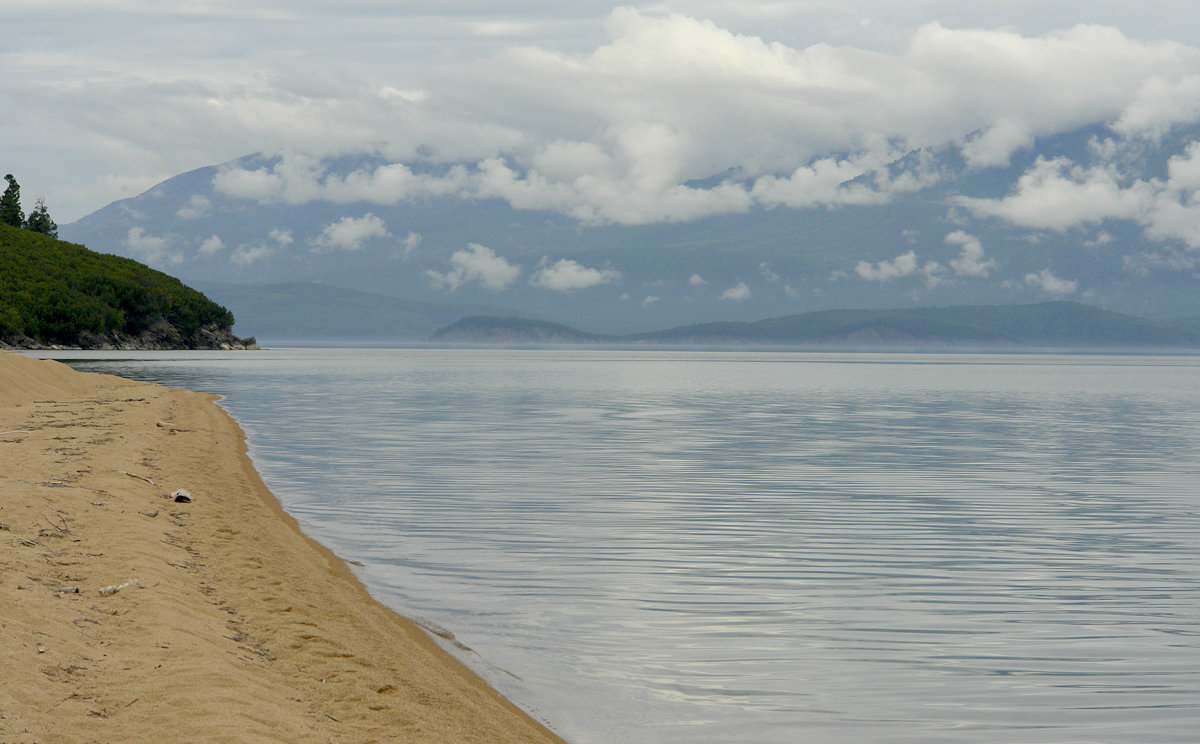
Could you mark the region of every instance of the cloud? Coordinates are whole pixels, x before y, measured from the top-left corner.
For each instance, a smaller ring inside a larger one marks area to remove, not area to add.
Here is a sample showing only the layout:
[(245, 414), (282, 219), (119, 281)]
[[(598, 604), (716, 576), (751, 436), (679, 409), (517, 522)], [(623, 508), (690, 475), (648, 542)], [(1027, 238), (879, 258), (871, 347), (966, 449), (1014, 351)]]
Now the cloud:
[(634, 128), (617, 140), (618, 159), (624, 162), (623, 172), (604, 177), (585, 172), (575, 173), (569, 183), (549, 178), (537, 170), (526, 170), (523, 174), (504, 158), (491, 158), (480, 163), (480, 171), (474, 178), (467, 193), (478, 198), (501, 198), (517, 209), (558, 211), (586, 224), (595, 225), (609, 222), (628, 225), (686, 221), (718, 214), (744, 212), (752, 206), (752, 200), (742, 185), (726, 182), (710, 188), (696, 188), (673, 182), (682, 163), (669, 163), (670, 157), (648, 155), (659, 146), (676, 151), (670, 140), (676, 135), (650, 127)]
[(460, 250), (452, 254), (450, 261), (452, 269), (447, 272), (426, 271), (427, 275), (434, 287), (452, 291), (469, 282), (476, 282), (489, 289), (500, 290), (508, 288), (520, 275), (520, 268), (497, 255), (488, 247), (471, 242), (466, 250)]
[(762, 176), (754, 180), (751, 195), (757, 203), (768, 207), (785, 206), (796, 208), (823, 206), (883, 204), (899, 194), (917, 191), (937, 183), (940, 179), (928, 156), (917, 158), (910, 170), (893, 174), (889, 165), (906, 154), (900, 150), (877, 144), (871, 151), (844, 159), (824, 158), (797, 168), (788, 177)]
[(709, 283), (698, 274), (692, 274), (688, 280), (688, 284), (693, 287), (699, 287), (707, 285)]
[(587, 288), (611, 282), (620, 276), (619, 272), (609, 269), (600, 270), (586, 267), (573, 260), (561, 259), (547, 267), (543, 258), (543, 264), (530, 279), (530, 285), (563, 292)]
[(288, 230), (276, 228), (270, 231), (268, 235), (268, 239), (282, 247), (285, 247), (292, 244), (294, 240), (292, 233)]
[(1020, 149), (1033, 145), (1035, 140), (1034, 134), (1031, 128), (1024, 124), (1007, 120), (1000, 120), (988, 127), (977, 135), (968, 137), (959, 149), (969, 167), (978, 168), (994, 166), (1007, 166), (1013, 153)]
[(720, 299), (740, 302), (750, 298), (753, 294), (744, 281), (740, 281), (735, 285), (727, 289), (721, 294)]
[(248, 266), (267, 259), (276, 254), (280, 248), (285, 248), (294, 242), (291, 232), (280, 228), (275, 228), (270, 231), (265, 239), (252, 243), (243, 243), (231, 252), (230, 259), (231, 263), (241, 266)]
[(1065, 280), (1054, 275), (1048, 267), (1039, 272), (1026, 274), (1024, 281), (1026, 285), (1052, 295), (1063, 296), (1074, 293), (1077, 288), (1077, 282), (1073, 280)]
[(644, 299), (641, 306), (645, 307), (655, 303), (659, 302), (661, 298), (659, 296), (651, 295), (647, 295)]
[(383, 163), (342, 174), (330, 173), (325, 159), (294, 150), (284, 150), (269, 164), (251, 170), (234, 162), (221, 167), (214, 176), (212, 184), (214, 190), (225, 195), (265, 203), (301, 204), (313, 201), (323, 201), (345, 204), (363, 201), (381, 205), (397, 204), (407, 199), (455, 195), (469, 195), (476, 187), (467, 169), (461, 166), (450, 167), (440, 174), (417, 174), (405, 163)]
[(275, 250), (272, 246), (264, 243), (241, 244), (231, 253), (230, 261), (235, 264), (241, 266), (248, 266), (260, 261), (265, 260), (274, 254)]
[(383, 220), (368, 212), (361, 218), (344, 217), (338, 222), (327, 225), (319, 236), (313, 241), (315, 245), (314, 252), (319, 252), (323, 249), (328, 250), (341, 250), (352, 252), (362, 250), (365, 241), (375, 238), (384, 238), (390, 235)]
[[(364, 109), (362, 142), (390, 141), (378, 150), (413, 157), (423, 146), (443, 163), (458, 157), (471, 166), (426, 173), (397, 161), (346, 173), (328, 173), (323, 163), (293, 146), (279, 163), (254, 169), (225, 168), (213, 181), (220, 193), (267, 202), (301, 203), (310, 200), (388, 204), (429, 195), (503, 199), (515, 208), (557, 211), (585, 224), (671, 222), (745, 211), (755, 206), (811, 207), (882, 203), (941, 181), (930, 154), (897, 160), (914, 149), (956, 146), (972, 167), (1001, 166), (1036, 137), (1108, 121), (1132, 136), (1172, 122), (1200, 118), (1200, 104), (1190, 108), (1171, 97), (1191, 90), (1180, 81), (1200, 78), (1200, 50), (1171, 42), (1138, 42), (1111, 28), (1084, 25), (1031, 37), (1014, 32), (922, 25), (894, 52), (819, 44), (797, 48), (759, 36), (736, 33), (704, 19), (617, 7), (606, 20), (607, 42), (574, 54), (535, 46), (507, 48), (484, 60), (450, 70), (416, 96), (384, 96)], [(387, 130), (375, 105), (400, 106)], [(313, 126), (334, 129), (345, 125), (317, 114)], [(329, 134), (338, 154), (347, 149), (346, 137)], [(1010, 210), (1030, 212), (1032, 205), (1008, 203)], [(1051, 210), (1028, 219), (1053, 221)]]
[(210, 256), (223, 251), (225, 247), (223, 242), (220, 237), (214, 234), (202, 242), (199, 248), (200, 255)]
[(262, 203), (304, 203), (321, 197), (319, 181), (323, 168), (320, 158), (307, 154), (286, 150), (278, 161), (269, 169), (265, 167), (249, 170), (229, 165), (221, 167), (213, 178), (212, 186), (215, 191), (229, 196), (252, 200)]
[(1200, 268), (1200, 256), (1193, 254), (1186, 254), (1173, 250), (1159, 252), (1147, 251), (1132, 255), (1123, 256), (1123, 271), (1137, 276), (1146, 276), (1156, 270), (1165, 270), (1173, 272), (1193, 272)]
[(1180, 240), (1192, 249), (1200, 249), (1200, 141), (1188, 145), (1184, 152), (1171, 158), (1168, 163), (1168, 176), (1157, 192), (1150, 212), (1141, 218), (1147, 236), (1155, 240)]
[(950, 266), (957, 276), (987, 278), (991, 270), (995, 268), (995, 260), (983, 260), (984, 250), (979, 238), (960, 230), (948, 234), (944, 240), (947, 244), (961, 246), (961, 251), (958, 257), (949, 261)]
[(127, 233), (124, 243), (125, 247), (134, 258), (152, 266), (177, 265), (183, 262), (183, 254), (179, 251), (171, 251), (169, 242), (165, 237), (157, 236), (147, 233), (140, 227), (133, 227)]
[(179, 209), (176, 214), (183, 219), (197, 219), (207, 215), (211, 209), (211, 201), (206, 197), (202, 195), (193, 195), (189, 200), (187, 206)]
[[(25, 184), (60, 184), (46, 194), (70, 219), (188, 169), (257, 151), (305, 153), (316, 160), (369, 152), (393, 161), (351, 173), (284, 172), (269, 166), (225, 170), (214, 181), (220, 193), (289, 204), (313, 198), (386, 204), (427, 193), (491, 193), (529, 208), (556, 210), (584, 221), (628, 223), (689, 219), (762, 205), (818, 206), (883, 201), (937, 177), (917, 167), (885, 170), (891, 154), (921, 147), (958, 146), (972, 166), (1001, 165), (1034, 137), (1110, 122), (1122, 136), (1160, 136), (1176, 124), (1200, 119), (1200, 52), (1186, 4), (1156, 5), (1153, 14), (1110, 2), (1100, 9), (1057, 1), (1017, 15), (1005, 4), (918, 4), (738, 2), (665, 2), (612, 9), (591, 3), (559, 5), (548, 15), (529, 5), (501, 10), (476, 3), (353, 4), (333, 16), (317, 3), (206, 3), (184, 11), (180, 5), (123, 3), (122, 23), (93, 35), (112, 9), (72, 0), (22, 7), (18, 23), (31, 33), (9, 34), (0, 98), (22, 102), (23, 118), (0, 129), (3, 139), (27, 144), (9, 169), (31, 173)], [(184, 31), (196, 16), (221, 33), (221, 52)], [(471, 163), (472, 172), (430, 174), (401, 163)], [(1127, 23), (1150, 42), (1102, 25), (1071, 25), (1082, 19)], [(277, 26), (283, 16), (299, 56), (281, 51)], [(951, 18), (963, 28), (916, 24), (933, 15)]]
[(927, 289), (932, 289), (943, 284), (947, 281), (943, 278), (946, 268), (936, 261), (928, 261), (921, 267), (920, 271), (924, 278), (925, 284)]
[(422, 236), (418, 233), (410, 231), (401, 243), (400, 246), (405, 256), (411, 255), (420, 245), (422, 241)]
[(1097, 223), (1107, 219), (1135, 219), (1146, 212), (1154, 197), (1154, 188), (1144, 182), (1123, 189), (1116, 170), (1109, 166), (1082, 167), (1065, 158), (1047, 159), (1039, 156), (1034, 166), (1020, 176), (1012, 193), (998, 200), (956, 196), (952, 203), (963, 207), (980, 217), (996, 217), (1020, 226), (1062, 232), (1079, 224)]
[[(1018, 226), (1062, 232), (1111, 220), (1132, 221), (1141, 225), (1147, 238), (1157, 241), (1179, 241), (1193, 249), (1200, 249), (1200, 143), (1192, 142), (1168, 160), (1166, 178), (1136, 178), (1126, 175), (1118, 164), (1134, 154), (1137, 145), (1109, 140), (1093, 143), (1093, 152), (1098, 161), (1084, 166), (1066, 158), (1040, 159), (1020, 177), (1010, 194), (998, 199), (955, 197), (952, 201), (978, 217), (993, 217)], [(1108, 234), (1101, 230), (1097, 240)]]
[[(885, 260), (872, 264), (866, 261), (858, 261), (854, 270), (859, 277), (868, 281), (887, 282), (919, 274), (923, 276), (926, 287), (932, 289), (946, 282), (944, 277), (946, 267), (935, 261), (927, 261), (924, 265), (920, 264), (914, 251), (911, 250), (890, 260)], [(838, 271), (830, 279), (840, 279)]]
[(1116, 132), (1129, 136), (1143, 135), (1156, 139), (1166, 134), (1173, 125), (1195, 122), (1200, 118), (1200, 75), (1194, 70), (1173, 79), (1163, 76), (1155, 76), (1147, 79), (1140, 85), (1134, 98), (1124, 109), (1112, 127)]
[(917, 271), (918, 265), (915, 252), (910, 250), (906, 253), (896, 257), (890, 261), (884, 260), (873, 265), (865, 261), (859, 261), (855, 267), (855, 273), (863, 280), (885, 282), (912, 275)]

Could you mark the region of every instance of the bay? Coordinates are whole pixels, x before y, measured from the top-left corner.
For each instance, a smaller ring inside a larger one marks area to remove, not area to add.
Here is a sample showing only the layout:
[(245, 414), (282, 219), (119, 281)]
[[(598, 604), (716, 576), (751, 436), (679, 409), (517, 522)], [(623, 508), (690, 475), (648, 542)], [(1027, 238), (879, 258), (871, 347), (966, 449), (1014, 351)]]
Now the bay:
[(358, 573), (381, 601), (457, 640), (448, 645), (500, 690), (576, 744), (719, 742), (1192, 743), (1200, 726), (1200, 361), (1192, 356), (964, 355), (768, 353), (600, 350), (286, 349), (248, 353), (60, 353), (78, 367), (217, 393), (247, 432), (253, 458), (264, 479), (308, 533), (362, 567)]

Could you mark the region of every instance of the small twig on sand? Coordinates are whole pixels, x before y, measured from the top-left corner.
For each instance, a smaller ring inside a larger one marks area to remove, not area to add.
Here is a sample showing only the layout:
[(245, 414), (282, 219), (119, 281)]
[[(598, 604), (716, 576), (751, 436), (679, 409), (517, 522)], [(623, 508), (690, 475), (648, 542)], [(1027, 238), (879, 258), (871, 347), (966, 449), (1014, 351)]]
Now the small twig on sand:
[(60, 533), (70, 534), (71, 532), (64, 516), (60, 514), (58, 517), (61, 522), (61, 526), (54, 524), (48, 516), (44, 517), (48, 524)]
[(144, 481), (153, 486), (157, 486), (156, 485), (153, 480), (147, 477), (126, 471), (122, 470), (116, 470), (115, 472), (121, 473), (134, 478)]

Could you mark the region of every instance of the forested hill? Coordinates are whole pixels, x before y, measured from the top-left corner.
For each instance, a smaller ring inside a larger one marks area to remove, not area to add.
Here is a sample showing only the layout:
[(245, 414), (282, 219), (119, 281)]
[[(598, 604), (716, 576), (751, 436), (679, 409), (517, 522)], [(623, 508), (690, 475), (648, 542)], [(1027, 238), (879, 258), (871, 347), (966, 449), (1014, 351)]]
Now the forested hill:
[(683, 326), (649, 333), (621, 336), (598, 336), (555, 324), (509, 318), (472, 317), (440, 330), (431, 339), (436, 342), (469, 343), (597, 343), (710, 346), (714, 345), (878, 347), (1082, 348), (1135, 349), (1200, 348), (1200, 324), (1193, 319), (1174, 321), (1149, 320), (1072, 302), (1047, 302), (1022, 305), (969, 305), (916, 309), (818, 311), (751, 322), (720, 322)]
[(234, 318), (228, 310), (170, 276), (127, 258), (99, 253), (31, 231), (0, 224), (0, 346), (27, 348), (58, 346), (86, 348), (174, 349), (241, 348), (254, 345), (253, 339), (237, 339), (232, 333)]

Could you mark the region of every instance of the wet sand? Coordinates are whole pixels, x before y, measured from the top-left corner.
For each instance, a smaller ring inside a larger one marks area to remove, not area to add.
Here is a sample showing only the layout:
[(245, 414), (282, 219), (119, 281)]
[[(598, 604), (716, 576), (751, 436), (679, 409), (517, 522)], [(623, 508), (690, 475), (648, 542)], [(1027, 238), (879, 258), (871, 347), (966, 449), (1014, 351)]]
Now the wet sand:
[[(71, 370), (62, 364), (0, 353), (0, 693), (0, 742), (440, 742), (561, 742), (557, 737), (495, 692), (410, 622), (373, 600), (341, 560), (302, 533), (263, 484), (248, 458), (241, 430), (210, 396)], [(195, 501), (177, 503), (169, 494), (185, 488)]]

